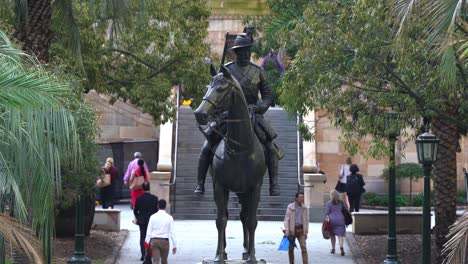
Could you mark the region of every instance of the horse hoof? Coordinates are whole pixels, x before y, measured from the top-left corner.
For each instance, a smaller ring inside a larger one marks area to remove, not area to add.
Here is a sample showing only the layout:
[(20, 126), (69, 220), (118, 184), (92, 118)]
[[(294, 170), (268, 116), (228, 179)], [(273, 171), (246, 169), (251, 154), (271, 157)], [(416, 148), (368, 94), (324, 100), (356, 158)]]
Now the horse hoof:
[(220, 255), (216, 255), (215, 259), (214, 259), (213, 263), (218, 264), (222, 264), (226, 263), (226, 261), (225, 263), (223, 257), (222, 259)]
[(255, 257), (249, 256), (246, 262), (247, 263), (252, 264), (256, 264), (257, 262)]
[(242, 260), (247, 260), (249, 256), (250, 255), (246, 252), (245, 251), (242, 255)]
[(217, 254), (214, 260), (214, 263), (217, 264), (224, 264), (227, 259), (227, 254), (225, 253), (224, 253), (222, 258), (220, 254)]

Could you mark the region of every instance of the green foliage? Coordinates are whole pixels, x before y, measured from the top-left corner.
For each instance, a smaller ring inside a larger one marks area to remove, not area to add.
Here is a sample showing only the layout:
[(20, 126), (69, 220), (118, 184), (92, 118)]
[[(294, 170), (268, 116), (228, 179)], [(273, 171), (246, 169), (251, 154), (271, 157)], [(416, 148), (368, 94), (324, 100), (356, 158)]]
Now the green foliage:
[(457, 191), (457, 205), (466, 205), (467, 203), (466, 198), (466, 194), (465, 190), (461, 189), (460, 189), (458, 190)]
[[(153, 116), (155, 124), (163, 123), (172, 118), (175, 110), (174, 103), (170, 99), (174, 85), (180, 85), (186, 94), (195, 99), (195, 104), (201, 100), (206, 84), (210, 81), (209, 69), (202, 59), (209, 54), (209, 48), (206, 42), (209, 12), (207, 0), (169, 0), (125, 1), (115, 6), (112, 1), (98, 0), (96, 1), (53, 1), (51, 25), (54, 32), (53, 43), (49, 50), (50, 60), (53, 64), (66, 65), (66, 71), (81, 79), (82, 85), (78, 87), (79, 91), (94, 89), (98, 92), (110, 94), (112, 103), (119, 99), (130, 102)], [(5, 9), (14, 10), (14, 1), (5, 1)], [(10, 19), (0, 20), (10, 26), (18, 20)]]
[(274, 61), (270, 60), (265, 64), (265, 70), (267, 77), (272, 93), (273, 102), (272, 103), (273, 105), (278, 104), (278, 98), (277, 89), (279, 86), (281, 82), (281, 78), (282, 74), (281, 72), (276, 65)]
[(0, 185), (0, 213), (11, 215), (19, 222), (32, 228), (34, 232), (41, 241), (44, 256), (50, 257), (53, 247), (51, 242), (54, 232), (54, 204), (57, 196), (61, 195), (62, 180), (60, 170), (62, 161), (66, 160), (75, 166), (81, 162), (81, 151), (79, 137), (74, 117), (69, 108), (65, 105), (65, 101), (72, 96), (70, 89), (64, 82), (56, 79), (42, 67), (36, 64), (34, 59), (17, 50), (10, 42), (4, 33), (0, 31), (0, 89), (2, 96), (0, 96), (0, 163), (4, 164)]
[[(362, 197), (364, 203), (373, 206), (388, 206), (388, 196), (380, 196), (372, 192), (367, 192), (369, 193), (365, 193)], [(403, 207), (408, 205), (408, 201), (406, 197), (401, 195), (397, 195), (395, 199), (396, 201), (396, 206), (399, 207)]]
[(363, 201), (367, 201), (376, 197), (377, 197), (377, 194), (373, 192), (367, 192), (363, 194), (362, 197)]
[(396, 205), (398, 207), (403, 207), (408, 205), (408, 200), (405, 196), (399, 195), (397, 195), (395, 199)]
[[(423, 206), (424, 202), (424, 194), (422, 193), (420, 193), (412, 199), (412, 202), (413, 206), (417, 206), (419, 207)], [(433, 205), (433, 196), (431, 192), (430, 203), (432, 207)]]
[(67, 208), (73, 205), (75, 199), (79, 193), (92, 194), (93, 192), (96, 178), (99, 173), (99, 166), (96, 155), (97, 147), (95, 140), (98, 132), (96, 111), (93, 106), (85, 100), (80, 91), (81, 84), (79, 80), (70, 75), (63, 74), (59, 74), (60, 69), (55, 69), (56, 75), (59, 79), (67, 80), (67, 83), (74, 93), (64, 100), (64, 106), (72, 113), (75, 120), (76, 128), (80, 143), (81, 151), (81, 161), (78, 166), (69, 159), (63, 159), (61, 163), (62, 181), (62, 194), (56, 201), (56, 208)]
[[(395, 173), (397, 178), (407, 178), (411, 180), (415, 180), (420, 178), (423, 177), (423, 170), (421, 166), (421, 165), (414, 163), (402, 163), (404, 164), (400, 164), (395, 167), (396, 172)], [(384, 168), (383, 173), (384, 178), (388, 179), (389, 168)]]
[(293, 58), (301, 46), (303, 41), (300, 37), (294, 34), (292, 30), (296, 27), (297, 24), (302, 22), (302, 18), (304, 10), (310, 1), (302, 0), (291, 1), (277, 0), (268, 0), (271, 13), (256, 20), (254, 18), (247, 16), (243, 22), (245, 24), (254, 25), (258, 32), (263, 33), (256, 40), (256, 44), (253, 49), (253, 51), (257, 57), (262, 57), (267, 55), (272, 50), (278, 51), (283, 48), (288, 56)]

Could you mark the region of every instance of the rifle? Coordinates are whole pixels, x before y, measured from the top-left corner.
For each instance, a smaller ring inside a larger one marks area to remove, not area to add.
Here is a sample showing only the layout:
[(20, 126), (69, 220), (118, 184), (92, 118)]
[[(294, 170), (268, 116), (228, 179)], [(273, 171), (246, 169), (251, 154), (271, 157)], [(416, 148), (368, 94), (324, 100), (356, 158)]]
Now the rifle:
[(225, 43), (222, 56), (221, 61), (221, 65), (224, 65), (224, 62), (228, 46), (228, 44), (229, 32), (227, 32), (225, 36)]

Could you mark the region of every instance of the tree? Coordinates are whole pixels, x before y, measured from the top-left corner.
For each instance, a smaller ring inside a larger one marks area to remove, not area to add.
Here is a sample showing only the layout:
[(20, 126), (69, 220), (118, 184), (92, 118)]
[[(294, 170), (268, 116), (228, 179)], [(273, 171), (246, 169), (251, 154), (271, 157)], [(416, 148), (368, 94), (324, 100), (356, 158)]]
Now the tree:
[[(209, 47), (204, 41), (207, 35), (209, 11), (206, 0), (197, 0), (191, 1), (181, 0), (113, 1), (109, 0), (87, 1), (29, 1), (27, 6), (21, 5), (24, 1), (4, 0), (6, 6), (13, 8), (13, 3), (17, 3), (16, 18), (9, 18), (10, 23), (14, 23), (18, 39), (24, 43), (25, 50), (37, 51), (41, 61), (49, 61), (69, 66), (68, 71), (82, 78), (84, 90), (95, 89), (101, 93), (106, 93), (112, 96), (111, 104), (118, 99), (127, 100), (153, 116), (155, 124), (159, 124), (172, 118), (174, 109), (172, 101), (168, 100), (173, 85), (182, 85), (187, 93), (192, 94), (194, 98), (202, 98), (203, 89), (199, 87), (204, 87), (209, 81), (208, 67), (202, 59), (209, 54)], [(52, 14), (51, 19), (36, 19), (44, 14)], [(30, 43), (41, 43), (40, 47), (30, 47)], [(27, 31), (33, 27), (42, 29), (33, 32)]]
[[(395, 173), (397, 177), (397, 178), (404, 179), (409, 179), (410, 183), (409, 192), (409, 202), (411, 205), (412, 199), (412, 182), (419, 179), (424, 176), (423, 175), (423, 171), (420, 165), (415, 163), (402, 163), (404, 164), (400, 164), (395, 167)], [(388, 169), (384, 169), (383, 174), (384, 178), (388, 179), (388, 175), (389, 171)]]
[[(4, 238), (11, 239), (13, 231), (8, 228), (18, 228), (17, 222), (31, 228), (33, 232), (28, 234), (27, 239), (37, 236), (41, 242), (41, 247), (46, 260), (50, 262), (53, 248), (51, 241), (54, 234), (54, 202), (57, 196), (61, 196), (61, 161), (66, 160), (76, 166), (80, 162), (81, 152), (79, 137), (76, 131), (75, 120), (73, 115), (65, 105), (66, 98), (70, 97), (70, 90), (47, 73), (34, 59), (19, 51), (12, 45), (4, 33), (0, 30), (0, 88), (2, 96), (0, 96), (0, 179), (0, 214), (12, 216), (16, 221), (5, 218), (6, 222), (1, 225), (7, 231), (1, 233)], [(37, 256), (26, 250), (27, 254)], [(0, 255), (5, 254), (1, 250)]]
[[(341, 139), (350, 154), (359, 151), (368, 156), (379, 158), (387, 156), (388, 150), (387, 133), (384, 129), (384, 115), (390, 108), (399, 111), (398, 121), (401, 128), (412, 128), (416, 134), (430, 127), (440, 139), (438, 157), (434, 172), (434, 190), (436, 213), (436, 241), (440, 252), (448, 226), (455, 220), (456, 156), (459, 136), (466, 134), (468, 107), (466, 97), (466, 85), (462, 71), (454, 75), (455, 81), (451, 86), (444, 85), (447, 81), (440, 75), (440, 58), (427, 49), (427, 42), (422, 39), (419, 33), (424, 27), (422, 21), (413, 23), (413, 27), (407, 33), (404, 41), (397, 43), (393, 41), (397, 33), (394, 20), (388, 15), (391, 9), (387, 2), (378, 0), (342, 2), (317, 1), (310, 3), (304, 11), (302, 21), (296, 25), (291, 34), (294, 38), (304, 40), (293, 60), (286, 71), (280, 91), (280, 101), (289, 112), (304, 114), (311, 110), (320, 110), (327, 113), (334, 125), (342, 129)], [(409, 136), (407, 130), (402, 130), (403, 136)]]

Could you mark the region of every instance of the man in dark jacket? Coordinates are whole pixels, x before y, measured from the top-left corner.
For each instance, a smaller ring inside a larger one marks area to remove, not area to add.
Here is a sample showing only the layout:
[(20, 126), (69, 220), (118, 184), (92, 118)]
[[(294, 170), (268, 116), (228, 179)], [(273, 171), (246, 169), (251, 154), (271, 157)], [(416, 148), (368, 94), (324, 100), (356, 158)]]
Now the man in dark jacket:
[(145, 240), (148, 223), (151, 216), (158, 211), (158, 197), (150, 193), (150, 185), (145, 182), (142, 186), (144, 194), (137, 198), (134, 209), (133, 210), (135, 219), (134, 220), (135, 224), (139, 225), (140, 233), (140, 239), (141, 259), (139, 260), (144, 260), (146, 251), (146, 249), (144, 246), (144, 240)]

